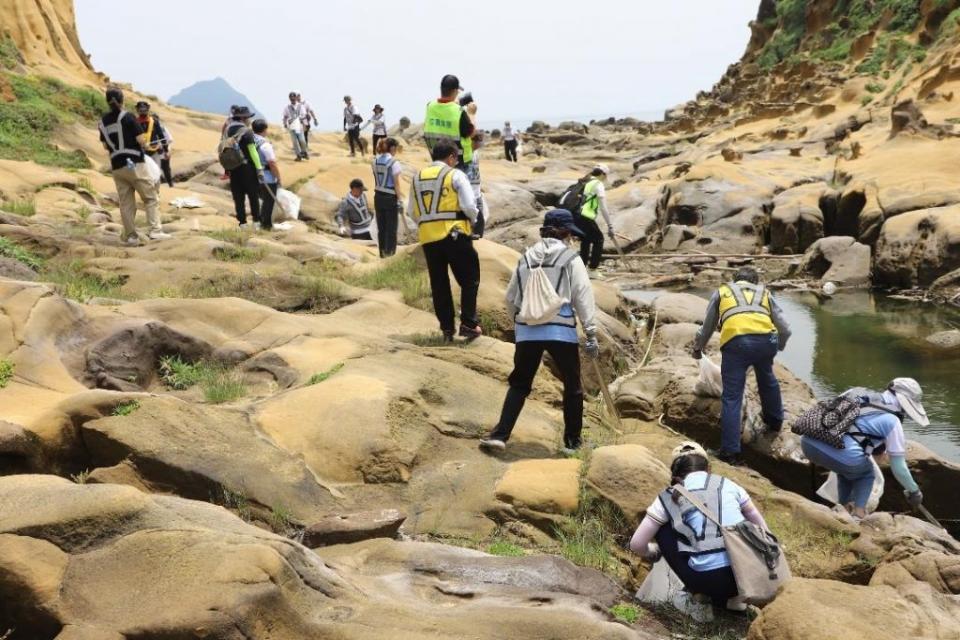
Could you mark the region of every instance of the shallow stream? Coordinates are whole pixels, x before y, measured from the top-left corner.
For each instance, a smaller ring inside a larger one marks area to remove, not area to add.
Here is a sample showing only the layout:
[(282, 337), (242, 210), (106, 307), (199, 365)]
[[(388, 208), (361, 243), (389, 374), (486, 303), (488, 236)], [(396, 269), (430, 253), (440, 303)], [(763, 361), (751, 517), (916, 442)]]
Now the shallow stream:
[[(924, 405), (932, 422), (924, 428), (909, 420), (905, 423), (906, 434), (949, 460), (960, 463), (960, 357), (948, 358), (927, 344), (924, 338), (939, 331), (960, 328), (960, 313), (946, 308), (891, 299), (866, 292), (844, 292), (822, 302), (812, 294), (780, 293), (777, 299), (789, 321), (793, 334), (787, 348), (779, 357), (780, 361), (811, 386), (818, 397), (825, 397), (855, 386), (882, 389), (893, 377), (915, 377), (924, 389)], [(628, 297), (646, 300), (656, 296), (657, 292), (629, 292)], [(694, 291), (698, 295), (709, 298), (709, 292)]]

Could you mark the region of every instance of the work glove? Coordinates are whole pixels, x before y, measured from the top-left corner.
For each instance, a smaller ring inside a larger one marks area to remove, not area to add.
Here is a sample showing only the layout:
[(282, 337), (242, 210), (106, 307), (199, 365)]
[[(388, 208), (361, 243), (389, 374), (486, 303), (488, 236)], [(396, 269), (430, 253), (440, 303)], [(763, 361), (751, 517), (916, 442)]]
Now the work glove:
[(264, 185), (266, 183), (265, 179), (265, 175), (263, 170), (258, 170), (257, 173), (257, 178), (258, 182), (260, 185)]
[(692, 357), (696, 360), (700, 360), (703, 356), (702, 352), (703, 351), (698, 348), (694, 347), (691, 353)]
[(339, 235), (346, 237), (348, 232), (347, 228), (344, 226), (340, 226), (338, 230)]
[(600, 349), (596, 334), (588, 334), (583, 344), (583, 349), (587, 357), (592, 360), (598, 359), (600, 354)]
[(912, 508), (915, 509), (919, 508), (923, 502), (923, 493), (919, 490), (911, 492), (908, 490), (904, 490), (904, 495), (907, 501)]

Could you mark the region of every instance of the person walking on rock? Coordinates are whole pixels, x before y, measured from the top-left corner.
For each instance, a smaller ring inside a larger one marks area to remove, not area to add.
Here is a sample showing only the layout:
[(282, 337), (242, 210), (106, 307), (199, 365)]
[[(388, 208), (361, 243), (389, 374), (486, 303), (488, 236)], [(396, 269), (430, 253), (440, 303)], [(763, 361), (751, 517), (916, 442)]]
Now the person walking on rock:
[(513, 128), (510, 122), (508, 121), (504, 123), (502, 135), (502, 139), (504, 146), (504, 151), (506, 159), (515, 163), (518, 162), (518, 156), (517, 151), (519, 142), (518, 138), (518, 134), (514, 132)]
[(295, 91), (289, 94), (289, 104), (286, 105), (282, 115), (282, 121), (284, 128), (288, 130), (290, 134), (295, 158), (298, 162), (309, 158), (307, 147), (307, 143), (304, 131), (304, 120), (309, 119), (303, 105), (299, 100), (299, 96)]
[(252, 129), (254, 134), (256, 147), (264, 170), (264, 180), (260, 187), (261, 206), (260, 213), (260, 228), (266, 231), (273, 230), (273, 210), (276, 203), (276, 197), (281, 185), (281, 179), (274, 148), (267, 135), (268, 123), (263, 119), (258, 119), (253, 122)]
[(583, 231), (586, 237), (581, 242), (581, 257), (591, 271), (591, 278), (599, 278), (601, 274), (597, 270), (601, 263), (604, 241), (603, 235), (597, 223), (597, 213), (602, 214), (607, 226), (607, 233), (610, 238), (614, 239), (615, 231), (606, 202), (606, 195), (604, 183), (609, 173), (608, 167), (604, 164), (597, 164), (591, 172), (590, 176), (583, 189), (583, 200), (581, 208), (576, 217), (576, 223)]
[[(532, 387), (533, 381), (545, 353), (549, 354), (559, 370), (563, 383), (564, 449), (568, 454), (580, 448), (583, 419), (583, 392), (581, 382), (577, 319), (581, 322), (586, 338), (582, 349), (591, 360), (600, 357), (595, 322), (596, 308), (594, 296), (586, 268), (577, 252), (569, 247), (570, 238), (583, 236), (583, 232), (575, 225), (573, 215), (568, 210), (558, 209), (547, 213), (540, 231), (541, 240), (526, 250), (511, 278), (506, 295), (507, 308), (515, 320), (515, 343), (514, 368), (508, 379), (509, 387), (497, 426), (480, 443), (481, 448), (492, 450), (504, 449)], [(529, 318), (531, 299), (526, 306), (523, 297), (532, 295), (531, 286), (536, 286), (535, 271), (541, 268), (551, 286), (562, 303), (556, 310), (549, 308), (538, 317)]]
[(782, 426), (784, 415), (780, 387), (773, 370), (773, 362), (777, 352), (784, 349), (791, 334), (789, 326), (770, 292), (760, 283), (756, 269), (742, 266), (735, 274), (734, 281), (720, 286), (710, 299), (703, 324), (695, 339), (692, 355), (698, 361), (713, 332), (719, 328), (722, 358), (721, 367), (722, 380), (721, 443), (717, 458), (731, 464), (741, 464), (741, 411), (747, 371), (752, 366), (754, 370), (762, 407), (762, 419), (769, 429), (779, 431)]
[(146, 169), (144, 147), (148, 141), (135, 116), (124, 110), (124, 94), (119, 88), (109, 88), (104, 95), (111, 110), (102, 116), (99, 123), (100, 141), (109, 153), (112, 173), (117, 190), (123, 229), (123, 241), (130, 246), (138, 246), (140, 242), (135, 225), (136, 209), (136, 194), (140, 195), (145, 207), (149, 228), (148, 237), (157, 241), (171, 237), (162, 230), (159, 212), (158, 184)]
[(164, 179), (170, 187), (173, 187), (172, 169), (170, 162), (170, 150), (173, 140), (167, 129), (163, 125), (157, 115), (150, 113), (151, 104), (141, 100), (136, 106), (138, 123), (143, 130), (147, 142), (144, 151), (160, 168)]
[(347, 133), (350, 149), (350, 157), (356, 156), (356, 150), (358, 147), (362, 155), (365, 155), (363, 146), (360, 139), (360, 134), (362, 119), (358, 112), (357, 107), (353, 104), (351, 96), (345, 96), (343, 98), (345, 105), (343, 113), (344, 123), (344, 129)]
[(461, 106), (457, 100), (462, 87), (456, 75), (445, 75), (441, 81), (441, 97), (427, 104), (425, 116), (423, 135), (428, 150), (432, 150), (437, 144), (444, 142), (454, 145), (458, 151), (457, 168), (465, 172), (473, 156), (472, 138), (475, 132), (475, 128), (469, 113), (476, 110), (476, 103), (471, 101), (468, 106), (469, 110)]
[(746, 520), (765, 530), (769, 530), (763, 517), (747, 492), (730, 479), (712, 473), (706, 451), (696, 442), (684, 442), (673, 450), (670, 468), (671, 487), (664, 489), (646, 510), (644, 517), (628, 545), (633, 552), (653, 562), (662, 557), (684, 585), (685, 594), (709, 597), (715, 606), (741, 611), (746, 610), (746, 604), (738, 596), (739, 592), (725, 543), (718, 526), (687, 500), (675, 487), (680, 486), (696, 498), (726, 526), (733, 526)]
[(254, 115), (247, 106), (239, 106), (233, 115), (231, 124), (226, 128), (225, 137), (237, 139), (237, 143), (244, 158), (243, 164), (229, 172), (230, 187), (234, 202), (236, 215), (240, 228), (247, 229), (246, 202), (249, 201), (250, 212), (253, 222), (259, 226), (260, 220), (260, 187), (266, 180), (253, 132), (250, 127), (250, 122)]
[(459, 159), (458, 147), (445, 141), (434, 144), (431, 154), (434, 163), (416, 173), (411, 190), (408, 210), (413, 214), (413, 220), (408, 219), (408, 228), (417, 231), (427, 264), (435, 313), (445, 340), (452, 341), (455, 327), (455, 314), (448, 270), (452, 272), (461, 290), (460, 319), (459, 335), (471, 340), (482, 335), (477, 314), (477, 299), (480, 282), (480, 269), (479, 258), (472, 239), (472, 225), (476, 220), (478, 212), (471, 185), (466, 175), (456, 167)]
[(303, 114), (303, 119), (302, 117), (305, 146), (305, 151), (309, 154), (309, 135), (311, 128), (311, 121), (313, 126), (318, 126), (318, 120), (314, 111), (309, 102), (303, 100), (301, 94), (297, 93), (297, 99), (301, 106)]
[(343, 199), (335, 216), (341, 236), (348, 236), (356, 240), (372, 240), (371, 229), (374, 219), (369, 209), (367, 198), (365, 194), (366, 188), (361, 179), (353, 179), (349, 186), (350, 190)]
[(372, 134), (372, 147), (374, 155), (379, 153), (379, 141), (387, 137), (387, 130), (384, 115), (384, 110), (382, 106), (378, 104), (373, 107), (373, 116), (361, 127), (364, 129), (369, 126), (373, 125)]
[(401, 146), (395, 138), (386, 138), (378, 141), (377, 154), (372, 166), (375, 183), (374, 200), (378, 233), (378, 244), (381, 258), (392, 256), (396, 253), (399, 217), (402, 213), (403, 199), (401, 176), (403, 168), (397, 159)]
[(922, 390), (918, 382), (911, 378), (895, 378), (882, 392), (863, 388), (854, 388), (844, 392), (843, 396), (859, 399), (860, 411), (853, 425), (843, 437), (843, 449), (837, 449), (832, 445), (805, 435), (801, 437), (801, 447), (808, 460), (837, 474), (839, 502), (856, 518), (866, 517), (866, 508), (875, 480), (875, 468), (870, 456), (885, 453), (889, 456), (891, 473), (903, 488), (908, 503), (915, 509), (922, 505), (923, 496), (906, 463), (906, 442), (902, 421), (908, 416), (921, 426), (929, 426), (929, 420), (922, 404)]

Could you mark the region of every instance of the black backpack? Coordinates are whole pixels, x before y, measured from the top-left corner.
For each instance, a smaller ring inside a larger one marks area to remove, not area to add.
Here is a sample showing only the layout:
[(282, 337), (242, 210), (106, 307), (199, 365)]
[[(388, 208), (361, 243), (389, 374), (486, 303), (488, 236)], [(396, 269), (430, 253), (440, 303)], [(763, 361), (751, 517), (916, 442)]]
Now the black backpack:
[(563, 192), (558, 203), (558, 208), (565, 209), (576, 215), (580, 213), (585, 201), (584, 191), (586, 186), (593, 177), (588, 175), (576, 182)]

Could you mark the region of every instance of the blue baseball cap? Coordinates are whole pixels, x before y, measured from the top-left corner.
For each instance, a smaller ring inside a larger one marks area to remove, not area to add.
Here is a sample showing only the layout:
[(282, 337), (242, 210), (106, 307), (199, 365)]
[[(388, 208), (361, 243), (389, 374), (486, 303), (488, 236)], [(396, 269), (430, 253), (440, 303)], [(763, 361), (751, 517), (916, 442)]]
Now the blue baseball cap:
[(555, 209), (546, 213), (543, 226), (548, 227), (562, 228), (579, 238), (585, 237), (584, 232), (575, 225), (573, 215), (569, 210), (563, 209)]

